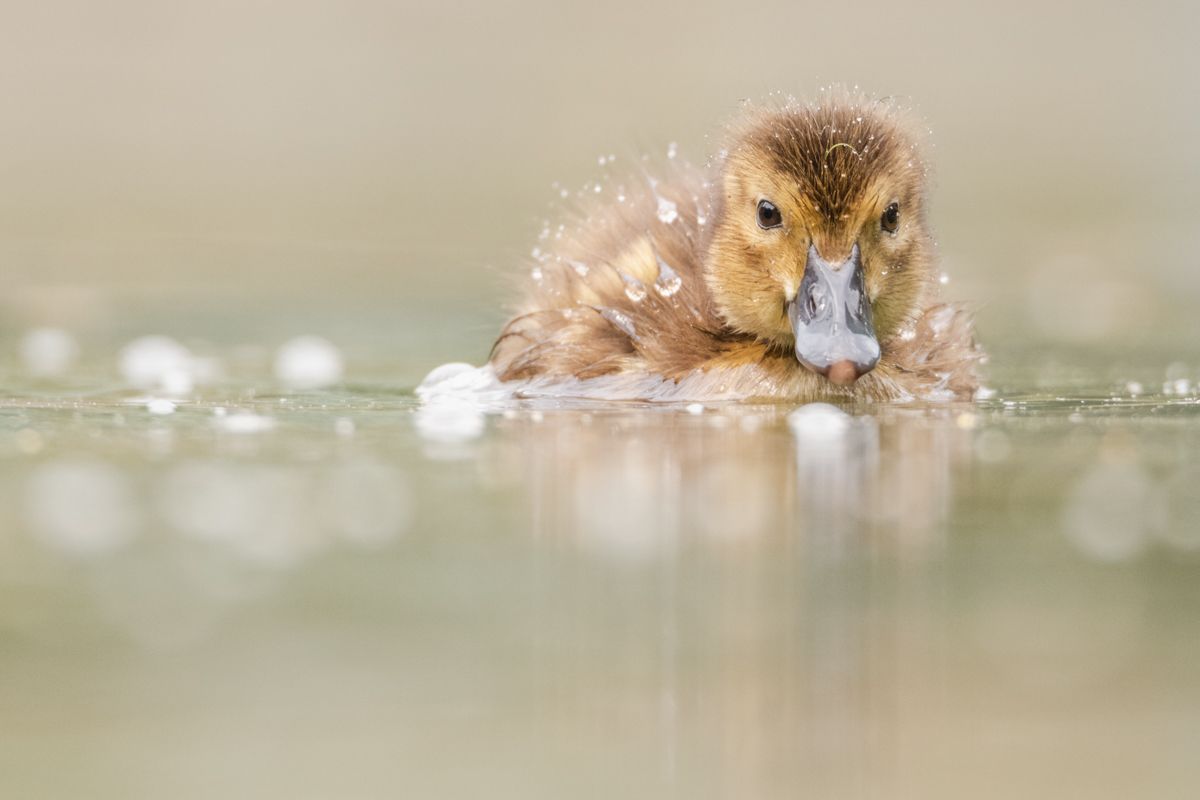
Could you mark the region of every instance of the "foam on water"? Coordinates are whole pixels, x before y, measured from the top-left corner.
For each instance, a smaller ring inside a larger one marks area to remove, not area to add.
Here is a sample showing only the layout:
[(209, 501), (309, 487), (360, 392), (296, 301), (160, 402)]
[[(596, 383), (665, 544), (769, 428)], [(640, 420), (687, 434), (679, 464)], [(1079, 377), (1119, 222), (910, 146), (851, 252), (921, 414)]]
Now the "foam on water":
[(26, 369), (32, 374), (39, 377), (56, 377), (64, 374), (74, 365), (79, 355), (79, 345), (71, 334), (58, 328), (36, 328), (27, 332), (22, 338), (19, 344), (19, 355)]
[(789, 427), (797, 438), (809, 441), (832, 441), (843, 437), (850, 429), (852, 418), (842, 410), (832, 405), (824, 403), (810, 403), (791, 412), (787, 418)]
[(501, 384), (490, 364), (479, 367), (459, 362), (441, 365), (430, 372), (415, 391), (422, 404), (416, 413), (415, 423), (419, 434), (428, 441), (444, 444), (455, 444), (470, 441), (482, 435), (486, 427), (485, 411), (498, 411), (514, 397), (512, 387)]
[[(414, 392), (425, 407), (451, 401), (463, 409), (470, 408), (480, 413), (503, 411), (519, 400), (557, 400), (570, 399), (599, 401), (692, 402), (728, 401), (781, 396), (781, 390), (755, 364), (727, 369), (697, 370), (676, 380), (649, 373), (616, 374), (583, 379), (572, 377), (537, 378), (505, 382), (499, 381), (490, 365), (477, 367), (464, 363), (449, 363), (432, 370)], [(610, 320), (619, 327), (628, 320), (623, 318)]]
[(314, 389), (328, 386), (339, 381), (343, 373), (343, 358), (337, 347), (323, 337), (307, 335), (293, 338), (284, 344), (277, 353), (274, 364), (274, 373), (280, 381), (291, 388), (302, 389)]
[(191, 391), (195, 384), (198, 370), (198, 363), (189, 349), (170, 337), (159, 335), (148, 335), (131, 341), (121, 351), (119, 357), (119, 369), (124, 379), (133, 386), (143, 389), (158, 389), (171, 394), (184, 394)]

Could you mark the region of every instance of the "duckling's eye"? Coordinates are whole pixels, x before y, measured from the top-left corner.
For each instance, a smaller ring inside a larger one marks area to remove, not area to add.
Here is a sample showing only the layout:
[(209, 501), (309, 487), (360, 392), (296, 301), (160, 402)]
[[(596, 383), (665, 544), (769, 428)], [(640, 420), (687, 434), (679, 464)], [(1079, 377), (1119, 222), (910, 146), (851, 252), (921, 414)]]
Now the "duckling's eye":
[(881, 218), (881, 225), (884, 230), (889, 233), (894, 233), (897, 231), (899, 222), (899, 207), (897, 202), (892, 202), (885, 210)]
[(780, 212), (776, 206), (769, 201), (764, 199), (759, 201), (757, 207), (757, 219), (759, 227), (763, 229), (779, 228), (782, 224), (782, 217)]

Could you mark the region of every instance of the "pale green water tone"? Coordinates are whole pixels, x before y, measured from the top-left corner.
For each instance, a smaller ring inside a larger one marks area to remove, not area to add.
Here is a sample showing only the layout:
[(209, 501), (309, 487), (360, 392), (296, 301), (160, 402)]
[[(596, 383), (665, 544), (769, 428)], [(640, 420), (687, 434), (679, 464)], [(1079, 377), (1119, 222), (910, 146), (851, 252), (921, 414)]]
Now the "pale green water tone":
[(349, 376), (324, 389), (290, 390), (272, 371), (298, 381), (336, 378), (341, 353), (300, 341), (289, 365), (273, 348), (190, 342), (84, 354), (65, 376), (32, 377), (72, 359), (71, 339), (43, 333), (6, 369), (11, 388), (0, 406), (0, 711), (0, 788), (10, 797), (930, 797), (1185, 797), (1200, 778), (1200, 619), (1200, 435), (1196, 369), (1183, 363), (1115, 365), (1100, 357), (1068, 370), (1053, 353), (1008, 354), (992, 369), (996, 396), (972, 404), (868, 406), (796, 414), (791, 405), (515, 402), (486, 414), (467, 405), (431, 415), (393, 375), (420, 375), (424, 365), (357, 340)]
[[(66, 2), (10, 4), (0, 26), (0, 570), (0, 797), (110, 800), (465, 798), (913, 798), (1188, 798), (1200, 784), (1200, 346), (1200, 107), (1196, 3), (760, 3), (334, 2)], [(563, 200), (600, 187), (604, 197), (671, 156), (703, 164), (741, 100), (779, 91), (810, 99), (831, 82), (911, 103), (928, 124), (935, 183), (929, 209), (951, 297), (976, 307), (994, 396), (969, 405), (852, 407), (793, 415), (791, 405), (457, 404), (420, 412), (412, 390), (436, 364), (484, 360), (540, 231), (560, 224)]]

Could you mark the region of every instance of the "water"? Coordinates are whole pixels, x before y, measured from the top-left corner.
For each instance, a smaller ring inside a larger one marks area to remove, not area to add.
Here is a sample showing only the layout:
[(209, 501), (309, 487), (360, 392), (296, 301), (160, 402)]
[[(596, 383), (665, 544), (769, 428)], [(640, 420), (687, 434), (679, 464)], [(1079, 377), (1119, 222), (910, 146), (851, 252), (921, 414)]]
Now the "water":
[[(1199, 778), (1200, 536), (1198, 395), (1174, 391), (1189, 369), (1139, 358), (1113, 366), (1103, 354), (999, 352), (992, 361), (993, 398), (970, 404), (820, 408), (728, 403), (673, 405), (537, 400), (484, 410), (467, 403), (431, 417), (410, 391), (425, 357), (389, 363), (392, 350), (361, 342), (347, 346), (345, 381), (322, 389), (289, 388), (272, 374), (279, 352), (222, 345), (151, 345), (175, 382), (181, 364), (207, 363), (188, 389), (120, 378), (117, 345), (83, 354), (69, 377), (49, 379), (12, 364), (0, 410), (0, 703), (0, 784), (6, 796), (173, 797), (915, 797), (1183, 797)], [(319, 373), (293, 341), (282, 377)], [(323, 369), (344, 363), (324, 340), (302, 339)]]

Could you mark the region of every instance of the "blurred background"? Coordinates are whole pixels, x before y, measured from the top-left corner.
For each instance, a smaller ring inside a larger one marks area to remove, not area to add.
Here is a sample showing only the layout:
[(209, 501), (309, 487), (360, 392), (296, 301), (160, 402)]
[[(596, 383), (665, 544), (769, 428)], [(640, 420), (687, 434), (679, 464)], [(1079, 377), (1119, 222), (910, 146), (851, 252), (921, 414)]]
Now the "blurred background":
[(1196, 337), (1197, 257), (1200, 101), (1190, 82), (1200, 69), (1194, 4), (1009, 3), (978, 8), (955, 3), (896, 4), (712, 3), (505, 3), (221, 2), (170, 4), (119, 0), (100, 6), (77, 2), (10, 5), (0, 27), (0, 254), (4, 325), (100, 325), (95, 334), (126, 324), (132, 308), (167, 309), (178, 333), (213, 335), (214, 318), (237, 320), (227, 334), (280, 335), (294, 313), (346, 341), (353, 359), (386, 342), (397, 354), (482, 360), (509, 291), (504, 279), (526, 255), (561, 186), (574, 190), (599, 176), (599, 155), (662, 157), (671, 141), (692, 161), (704, 162), (713, 132), (747, 99), (780, 91), (807, 98), (831, 82), (907, 98), (931, 127), (937, 185), (931, 209), (954, 295), (979, 304), (985, 341), (998, 347), (1010, 337), (1071, 347), (1101, 343), (1107, 348), (1172, 347)]
[[(1198, 10), (1190, 3), (662, 3), (66, 2), (0, 8), (0, 667), (0, 795), (15, 797), (815, 797), (830, 798), (1193, 797), (1200, 780), (1199, 453), (1200, 137)], [(458, 402), (418, 405), (411, 388), (444, 361), (483, 362), (537, 233), (573, 192), (645, 155), (705, 161), (720, 125), (747, 99), (779, 91), (807, 99), (834, 82), (906, 99), (928, 123), (936, 180), (931, 209), (952, 297), (977, 307), (992, 391), (973, 404), (851, 407)]]

